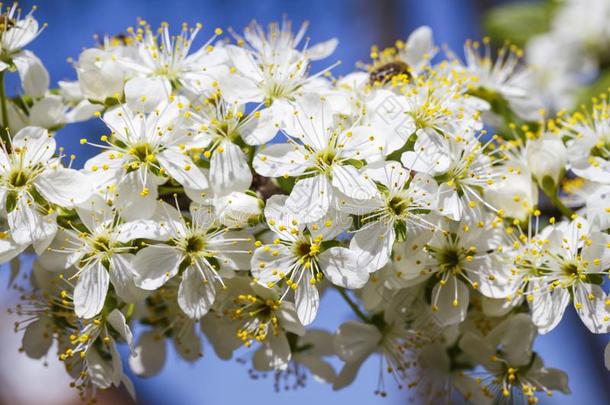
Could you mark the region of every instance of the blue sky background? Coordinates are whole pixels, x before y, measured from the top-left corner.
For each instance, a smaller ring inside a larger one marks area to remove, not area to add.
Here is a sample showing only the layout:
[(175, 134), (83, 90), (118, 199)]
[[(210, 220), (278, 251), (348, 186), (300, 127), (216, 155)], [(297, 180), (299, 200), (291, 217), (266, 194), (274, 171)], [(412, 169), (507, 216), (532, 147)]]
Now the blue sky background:
[[(51, 74), (52, 83), (77, 77), (66, 58), (77, 59), (81, 49), (94, 45), (93, 34), (116, 34), (135, 24), (136, 17), (142, 17), (155, 26), (165, 20), (178, 29), (181, 22), (205, 24), (200, 41), (206, 41), (216, 27), (233, 27), (237, 32), (253, 19), (266, 23), (281, 19), (284, 14), (298, 26), (304, 20), (310, 21), (309, 35), (313, 44), (336, 36), (341, 43), (334, 55), (314, 68), (323, 67), (337, 60), (344, 62), (334, 70), (336, 75), (349, 73), (359, 59), (366, 62), (371, 44), (388, 45), (398, 38), (404, 39), (414, 29), (423, 24), (432, 26), (437, 44), (446, 44), (458, 53), (465, 38), (480, 38), (480, 11), (492, 0), (376, 0), (295, 0), (291, 1), (201, 0), (184, 1), (142, 0), (42, 0), (35, 3), (40, 9), (35, 13), (39, 21), (48, 23), (46, 30), (30, 47), (42, 59)], [(246, 366), (234, 361), (225, 362), (217, 359), (207, 344), (204, 358), (195, 365), (184, 363), (171, 352), (169, 362), (160, 376), (146, 380), (135, 378), (140, 402), (152, 404), (231, 404), (248, 401), (252, 403), (288, 403), (292, 405), (318, 403), (390, 404), (407, 402), (407, 393), (391, 392), (389, 398), (381, 399), (373, 395), (377, 383), (378, 363), (370, 360), (361, 371), (356, 384), (335, 394), (329, 387), (310, 381), (306, 390), (275, 394), (271, 376), (261, 381), (249, 380)], [(589, 334), (573, 312), (570, 308), (559, 328), (538, 340), (537, 348), (549, 366), (559, 367), (569, 372), (573, 397), (555, 396), (540, 402), (549, 404), (572, 404), (576, 401), (592, 405), (610, 403), (610, 378), (603, 366), (603, 349), (608, 338)], [(71, 126), (58, 132), (59, 143), (65, 146), (67, 154), (76, 153), (78, 165), (95, 153), (94, 149), (79, 145), (78, 139), (85, 137), (94, 139), (104, 132), (104, 127), (98, 119), (90, 122)], [(324, 299), (315, 326), (333, 330), (344, 320), (350, 317), (349, 310), (336, 293), (330, 292)], [(1, 271), (0, 285), (6, 285), (7, 271)], [(34, 3), (27, 1), (21, 3), (26, 10)], [(17, 84), (9, 83), (8, 91), (15, 91)]]

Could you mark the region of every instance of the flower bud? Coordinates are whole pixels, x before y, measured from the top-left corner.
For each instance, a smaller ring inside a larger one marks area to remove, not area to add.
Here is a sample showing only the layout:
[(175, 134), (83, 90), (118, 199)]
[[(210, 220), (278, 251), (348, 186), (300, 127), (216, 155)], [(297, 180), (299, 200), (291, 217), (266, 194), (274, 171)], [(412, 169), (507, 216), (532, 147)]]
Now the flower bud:
[(113, 57), (111, 53), (98, 49), (87, 49), (80, 56), (77, 67), (77, 72), (81, 90), (85, 98), (102, 102), (107, 98), (111, 98), (123, 93), (123, 85), (125, 77), (125, 71)]
[(538, 202), (538, 190), (535, 184), (529, 175), (524, 174), (522, 170), (519, 174), (515, 173), (505, 173), (505, 179), (497, 182), (491, 186), (485, 194), (486, 199), (494, 208), (503, 210), (505, 216), (516, 219), (522, 220), (526, 220), (532, 207), (536, 206)]
[(221, 223), (226, 226), (245, 226), (250, 221), (261, 215), (262, 211), (260, 200), (258, 198), (242, 192), (233, 192), (229, 194), (215, 199), (214, 205)]
[(557, 184), (564, 172), (567, 161), (567, 151), (563, 143), (560, 138), (546, 134), (539, 138), (528, 142), (526, 153), (526, 157), (529, 169), (540, 185), (546, 177), (552, 179), (553, 183)]

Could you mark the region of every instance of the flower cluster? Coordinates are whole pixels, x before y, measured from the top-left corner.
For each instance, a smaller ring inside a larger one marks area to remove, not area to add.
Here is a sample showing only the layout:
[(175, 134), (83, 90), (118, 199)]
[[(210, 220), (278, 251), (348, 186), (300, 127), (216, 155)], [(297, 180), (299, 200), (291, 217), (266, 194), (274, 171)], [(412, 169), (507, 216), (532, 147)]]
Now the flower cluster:
[(498, 8), (491, 13), (498, 17), (496, 24), (502, 25), (495, 40), (505, 40), (504, 35), (519, 35), (524, 41), (526, 59), (533, 69), (533, 83), (535, 90), (541, 97), (548, 108), (557, 111), (587, 101), (583, 94), (590, 96), (607, 88), (610, 48), (610, 33), (607, 22), (610, 17), (610, 0), (544, 0), (535, 4), (526, 2), (516, 3)]
[[(164, 23), (157, 31), (144, 22), (83, 52), (75, 63), (78, 81), (60, 83), (60, 91), (48, 90), (48, 76), (39, 60), (23, 47), (39, 33), (37, 20), (13, 6), (1, 16), (2, 72), (19, 71), (25, 95), (11, 99), (2, 94), (3, 136), (0, 164), (0, 260), (17, 262), (20, 252), (34, 252), (36, 259), (16, 313), (22, 316), (23, 349), (29, 357), (42, 358), (55, 349), (84, 399), (99, 390), (123, 384), (133, 393), (116, 344), (129, 345), (129, 366), (136, 375), (151, 376), (162, 370), (170, 341), (184, 361), (196, 361), (201, 355), (204, 335), (219, 357), (227, 359), (244, 346), (255, 373), (274, 373), (277, 389), (303, 387), (308, 374), (338, 390), (354, 382), (360, 365), (371, 356), (379, 356), (381, 368), (375, 393), (386, 396), (386, 378), (429, 403), (460, 396), (479, 405), (507, 399), (536, 403), (540, 394), (569, 393), (566, 374), (546, 366), (532, 347), (535, 337), (555, 328), (571, 305), (591, 333), (610, 332), (610, 302), (603, 286), (610, 267), (609, 140), (610, 113), (604, 96), (589, 110), (547, 118), (532, 93), (521, 49), (508, 45), (494, 55), (487, 40), (466, 43), (464, 60), (449, 52), (441, 55), (429, 27), (421, 27), (391, 48), (371, 48), (371, 62), (343, 77), (333, 77), (333, 66), (316, 71), (311, 63), (330, 57), (338, 43), (334, 39), (314, 45), (305, 36), (305, 24), (294, 34), (288, 21), (263, 27), (255, 23), (226, 37), (220, 28), (203, 45), (195, 46), (202, 26), (183, 26), (177, 35)], [(75, 170), (56, 147), (54, 132), (67, 122), (98, 116), (109, 129), (97, 139), (80, 139), (98, 153)], [(321, 297), (334, 289), (355, 313), (334, 332), (310, 327), (324, 303)], [(328, 359), (334, 355), (345, 363), (337, 373)], [(139, 336), (130, 331), (137, 323)]]

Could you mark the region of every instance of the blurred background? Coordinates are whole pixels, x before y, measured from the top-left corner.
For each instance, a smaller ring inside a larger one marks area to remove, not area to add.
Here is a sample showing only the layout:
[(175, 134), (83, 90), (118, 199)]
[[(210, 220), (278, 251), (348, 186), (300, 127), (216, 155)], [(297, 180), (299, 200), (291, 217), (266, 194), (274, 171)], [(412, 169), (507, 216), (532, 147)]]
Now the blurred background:
[[(279, 20), (285, 15), (297, 26), (304, 21), (310, 21), (309, 35), (313, 44), (336, 36), (341, 43), (332, 57), (314, 67), (313, 72), (337, 60), (343, 61), (334, 71), (337, 76), (352, 71), (358, 61), (367, 62), (371, 44), (388, 47), (397, 39), (405, 39), (412, 30), (424, 24), (432, 27), (437, 45), (445, 44), (460, 56), (464, 40), (480, 38), (485, 33), (481, 23), (483, 16), (490, 8), (509, 1), (477, 0), (226, 0), (103, 0), (41, 0), (19, 2), (26, 11), (37, 4), (36, 19), (49, 24), (44, 33), (29, 46), (45, 63), (53, 82), (76, 79), (76, 74), (67, 59), (76, 59), (83, 48), (95, 45), (94, 35), (122, 33), (140, 17), (155, 26), (164, 20), (177, 28), (183, 22), (204, 24), (200, 40), (204, 43), (216, 27), (233, 28), (238, 32), (253, 19), (263, 24)], [(395, 390), (391, 383), (388, 398), (379, 398), (373, 394), (377, 384), (378, 362), (371, 358), (361, 370), (355, 384), (335, 394), (329, 386), (310, 381), (304, 390), (274, 392), (273, 375), (254, 380), (249, 376), (248, 367), (236, 359), (227, 362), (218, 360), (208, 345), (204, 349), (204, 358), (192, 366), (172, 355), (160, 376), (144, 380), (133, 376), (140, 404), (183, 404), (288, 403), (292, 405), (317, 403), (400, 404), (409, 402), (409, 394)], [(18, 352), (20, 337), (13, 332), (13, 318), (5, 311), (17, 302), (19, 292), (8, 290), (10, 269), (0, 267), (0, 404), (62, 404), (79, 403), (78, 399), (68, 387), (69, 381), (53, 357), (45, 363), (30, 360)], [(569, 398), (560, 394), (540, 400), (546, 404), (572, 404), (576, 402), (593, 405), (610, 403), (610, 375), (603, 366), (603, 350), (609, 338), (588, 333), (571, 308), (559, 327), (537, 340), (537, 347), (548, 366), (560, 368), (568, 372), (573, 395)], [(59, 130), (58, 143), (77, 156), (78, 166), (95, 152), (78, 143), (82, 137), (98, 138), (105, 128), (98, 119)], [(352, 316), (349, 309), (333, 290), (323, 298), (322, 310), (313, 326), (333, 331), (342, 321)], [(97, 402), (112, 404), (132, 403), (126, 393), (117, 391), (103, 394)], [(16, 84), (9, 83), (9, 92), (17, 92)]]

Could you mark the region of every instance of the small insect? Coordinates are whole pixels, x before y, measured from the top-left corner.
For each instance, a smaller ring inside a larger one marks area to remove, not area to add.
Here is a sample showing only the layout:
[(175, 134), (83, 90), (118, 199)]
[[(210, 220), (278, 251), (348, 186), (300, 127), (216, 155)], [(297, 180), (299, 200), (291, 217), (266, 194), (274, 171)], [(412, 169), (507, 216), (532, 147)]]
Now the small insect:
[(130, 39), (127, 35), (123, 33), (119, 33), (119, 34), (113, 36), (111, 40), (116, 41), (120, 43), (125, 46), (129, 45)]
[(97, 43), (98, 48), (104, 49), (107, 46), (126, 46), (130, 45), (132, 38), (123, 33), (120, 33), (109, 37), (107, 35), (106, 37), (96, 34), (94, 37)]
[(384, 84), (389, 82), (393, 77), (400, 75), (405, 75), (408, 77), (410, 77), (409, 67), (407, 63), (400, 61), (393, 61), (381, 65), (370, 72), (369, 82), (372, 86), (376, 83)]
[(0, 16), (0, 29), (5, 30), (15, 27), (15, 21), (4, 14), (3, 14), (1, 15)]

